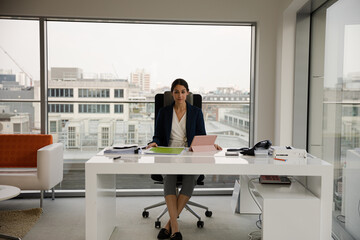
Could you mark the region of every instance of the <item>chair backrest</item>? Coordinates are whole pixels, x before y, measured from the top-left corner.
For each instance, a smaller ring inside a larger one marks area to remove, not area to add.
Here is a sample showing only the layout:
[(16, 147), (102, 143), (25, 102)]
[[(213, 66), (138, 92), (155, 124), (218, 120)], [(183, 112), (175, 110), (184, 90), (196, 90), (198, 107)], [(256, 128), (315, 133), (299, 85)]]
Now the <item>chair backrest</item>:
[(52, 135), (42, 134), (0, 134), (0, 157), (1, 159), (0, 164), (0, 168), (37, 168), (37, 150), (45, 146), (52, 144), (53, 140)]
[[(163, 107), (172, 104), (174, 100), (173, 99), (171, 92), (172, 91), (165, 91), (164, 93), (160, 93), (155, 95), (155, 119), (154, 124), (156, 124), (156, 120), (159, 110)], [(202, 96), (199, 94), (194, 94), (190, 92), (188, 96), (187, 97), (186, 101), (192, 105), (200, 108), (201, 110), (202, 106)]]

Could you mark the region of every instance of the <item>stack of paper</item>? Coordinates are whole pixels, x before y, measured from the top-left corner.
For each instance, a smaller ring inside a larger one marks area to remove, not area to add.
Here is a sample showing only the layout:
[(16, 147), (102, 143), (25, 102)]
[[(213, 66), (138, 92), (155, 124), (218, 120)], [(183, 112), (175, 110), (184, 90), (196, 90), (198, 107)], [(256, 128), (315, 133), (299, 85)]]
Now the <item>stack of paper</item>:
[(126, 146), (122, 147), (118, 146), (114, 146), (105, 150), (104, 153), (105, 157), (106, 156), (114, 157), (119, 156), (126, 154), (134, 154), (136, 152), (137, 154), (138, 149), (137, 145), (133, 145), (131, 146)]

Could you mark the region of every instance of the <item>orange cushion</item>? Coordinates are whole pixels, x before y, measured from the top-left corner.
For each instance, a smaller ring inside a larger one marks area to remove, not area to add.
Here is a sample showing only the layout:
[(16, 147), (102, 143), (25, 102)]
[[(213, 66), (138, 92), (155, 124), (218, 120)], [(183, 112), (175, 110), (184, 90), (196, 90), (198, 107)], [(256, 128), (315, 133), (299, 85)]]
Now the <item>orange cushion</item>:
[(45, 146), (53, 143), (52, 135), (38, 134), (0, 134), (0, 167), (4, 167), (8, 168), (17, 167), (25, 168), (27, 167), (32, 168), (37, 167), (37, 150)]

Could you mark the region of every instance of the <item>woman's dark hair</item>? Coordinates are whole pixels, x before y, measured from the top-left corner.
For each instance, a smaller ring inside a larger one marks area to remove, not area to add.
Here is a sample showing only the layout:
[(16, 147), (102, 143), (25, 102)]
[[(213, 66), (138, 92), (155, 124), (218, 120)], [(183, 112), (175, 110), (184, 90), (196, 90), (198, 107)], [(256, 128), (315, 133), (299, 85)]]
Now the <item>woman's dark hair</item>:
[(174, 89), (177, 85), (181, 85), (185, 87), (188, 92), (189, 92), (188, 84), (184, 79), (178, 78), (179, 79), (175, 79), (172, 84), (171, 87), (171, 91), (172, 93)]

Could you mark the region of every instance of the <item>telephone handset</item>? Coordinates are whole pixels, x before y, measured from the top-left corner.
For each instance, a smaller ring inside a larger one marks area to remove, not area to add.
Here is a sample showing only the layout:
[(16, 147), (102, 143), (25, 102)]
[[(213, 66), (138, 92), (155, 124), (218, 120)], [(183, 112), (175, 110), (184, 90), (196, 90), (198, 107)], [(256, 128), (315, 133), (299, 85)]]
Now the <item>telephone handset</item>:
[(249, 155), (254, 156), (255, 154), (255, 150), (264, 149), (269, 149), (272, 144), (273, 143), (269, 140), (262, 140), (254, 145), (254, 147), (250, 148), (231, 149), (226, 150), (229, 151), (240, 151), (241, 154), (245, 155)]

